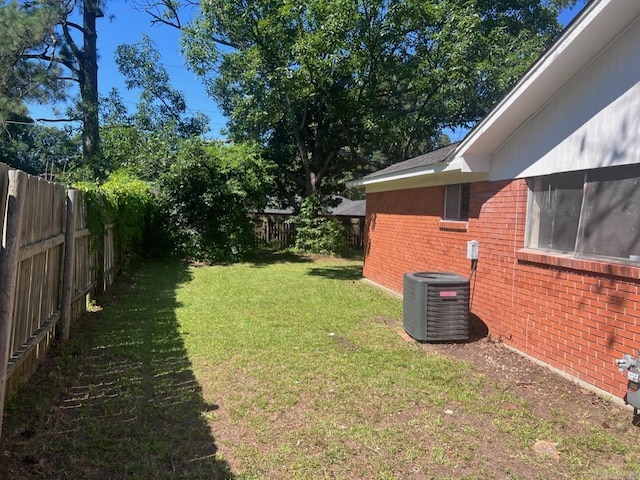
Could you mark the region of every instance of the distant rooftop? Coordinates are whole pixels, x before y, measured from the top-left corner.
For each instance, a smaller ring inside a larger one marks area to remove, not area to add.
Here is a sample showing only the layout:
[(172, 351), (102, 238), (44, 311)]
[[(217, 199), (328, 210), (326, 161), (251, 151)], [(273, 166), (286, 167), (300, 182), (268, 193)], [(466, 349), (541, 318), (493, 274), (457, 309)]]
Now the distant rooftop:
[[(366, 200), (352, 200), (339, 196), (334, 197), (342, 201), (335, 207), (331, 207), (329, 210), (330, 215), (337, 216), (346, 216), (350, 217), (365, 216), (366, 206)], [(263, 213), (275, 215), (292, 215), (294, 210), (291, 206), (285, 209), (271, 208), (266, 208)]]
[(342, 198), (342, 202), (337, 206), (330, 209), (330, 213), (335, 216), (342, 216), (355, 217), (360, 216), (364, 217), (366, 210), (366, 200), (352, 200), (341, 197), (338, 198)]

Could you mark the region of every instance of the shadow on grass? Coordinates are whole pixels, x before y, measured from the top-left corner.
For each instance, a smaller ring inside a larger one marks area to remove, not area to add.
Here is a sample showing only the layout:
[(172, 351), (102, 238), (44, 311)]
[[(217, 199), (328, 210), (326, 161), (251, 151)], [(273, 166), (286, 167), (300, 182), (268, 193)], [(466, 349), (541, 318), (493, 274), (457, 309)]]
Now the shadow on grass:
[(312, 268), (308, 270), (308, 275), (328, 278), (329, 279), (351, 281), (362, 279), (362, 265), (336, 265), (336, 266)]
[[(318, 254), (308, 254), (300, 253), (289, 250), (281, 250), (265, 247), (247, 257), (244, 261), (248, 262), (254, 267), (259, 268), (263, 268), (280, 263), (312, 263), (318, 258), (323, 256)], [(363, 261), (363, 249), (352, 249), (345, 255), (341, 257), (341, 259)]]
[(300, 254), (285, 250), (279, 250), (263, 249), (247, 258), (247, 260), (254, 268), (265, 268), (272, 265), (280, 263), (311, 263), (314, 258)]
[(72, 329), (73, 343), (78, 363), (75, 369), (75, 377), (61, 382), (67, 386), (53, 402), (49, 414), (36, 425), (28, 426), (33, 435), (20, 454), (31, 475), (57, 479), (152, 478), (233, 479), (228, 463), (219, 457), (213, 433), (206, 421), (219, 406), (206, 403), (196, 379), (180, 332), (175, 312), (177, 307), (176, 288), (191, 279), (186, 265), (176, 263), (160, 262), (143, 265), (126, 281), (121, 282), (104, 302), (104, 310), (84, 316)]

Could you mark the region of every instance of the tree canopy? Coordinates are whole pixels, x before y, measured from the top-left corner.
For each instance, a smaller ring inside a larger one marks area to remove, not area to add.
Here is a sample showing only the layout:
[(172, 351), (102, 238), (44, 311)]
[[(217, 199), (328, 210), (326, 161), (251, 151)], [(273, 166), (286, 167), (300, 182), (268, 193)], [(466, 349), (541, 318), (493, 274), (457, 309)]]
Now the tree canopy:
[(125, 168), (139, 177), (153, 182), (168, 170), (186, 139), (203, 136), (209, 130), (207, 116), (200, 112), (193, 113), (188, 106), (183, 92), (177, 89), (171, 84), (169, 75), (162, 63), (161, 55), (151, 38), (145, 34), (137, 43), (120, 45), (116, 50), (115, 61), (128, 89), (139, 91), (139, 98), (134, 112), (130, 113), (118, 91), (114, 88), (107, 97), (101, 97), (101, 177), (121, 168)]
[(35, 52), (44, 48), (49, 37), (53, 34), (54, 26), (59, 18), (60, 10), (54, 4), (36, 4), (22, 5), (16, 2), (0, 2), (0, 28), (2, 32), (0, 36), (0, 125), (6, 126), (8, 121), (16, 122), (30, 122), (25, 102), (32, 101), (48, 102), (62, 97), (65, 89), (64, 81), (61, 77), (61, 70), (56, 66), (33, 60), (30, 56)]
[(263, 143), (286, 177), (296, 180), (299, 189), (307, 195), (320, 191), (324, 181), (359, 172), (376, 158), (391, 164), (436, 147), (446, 129), (474, 124), (529, 66), (560, 31), (557, 4), (539, 0), (436, 0), (240, 0), (235, 2), (212, 0), (200, 3), (200, 15), (183, 29), (183, 49), (192, 68), (207, 81), (208, 89), (229, 119), (229, 134), (233, 140), (248, 139)]
[(170, 76), (161, 62), (161, 55), (150, 36), (144, 34), (141, 40), (133, 44), (122, 44), (116, 50), (116, 63), (120, 72), (125, 78), (125, 83), (128, 89), (139, 89), (141, 93), (133, 120), (141, 129), (151, 131), (158, 129), (174, 128), (178, 135), (185, 138), (202, 135), (208, 131), (208, 118), (200, 112), (191, 115), (186, 102), (184, 93), (172, 86), (170, 82)]
[(155, 241), (169, 241), (174, 253), (180, 256), (210, 260), (228, 260), (238, 258), (252, 251), (256, 246), (255, 225), (251, 213), (263, 210), (272, 187), (271, 180), (272, 165), (261, 157), (259, 150), (250, 144), (234, 145), (224, 145), (197, 139), (181, 140), (181, 147), (169, 169), (158, 180), (159, 214), (157, 219), (163, 236)]
[(40, 120), (52, 122), (63, 121), (82, 121), (82, 151), (84, 164), (95, 160), (99, 151), (98, 92), (98, 65), (96, 19), (104, 16), (98, 0), (14, 0), (0, 6), (0, 25), (3, 29), (0, 58), (0, 72), (2, 84), (0, 88), (0, 111), (5, 112), (17, 112), (23, 115), (24, 121), (33, 121), (26, 114), (25, 99), (50, 104), (54, 101), (71, 99), (70, 84), (78, 84), (79, 100), (60, 117)]
[(46, 173), (51, 174), (69, 170), (79, 162), (81, 155), (79, 147), (79, 140), (70, 129), (61, 129), (54, 127), (35, 124), (7, 123), (0, 132), (0, 162), (4, 163), (34, 175)]

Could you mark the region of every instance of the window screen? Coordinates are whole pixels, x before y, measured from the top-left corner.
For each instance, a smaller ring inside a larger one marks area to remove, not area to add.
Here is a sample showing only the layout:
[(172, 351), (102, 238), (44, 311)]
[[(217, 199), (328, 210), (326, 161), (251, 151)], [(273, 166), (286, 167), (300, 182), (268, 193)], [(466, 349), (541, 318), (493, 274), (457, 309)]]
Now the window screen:
[(450, 220), (468, 220), (470, 197), (470, 184), (454, 184), (452, 185), (447, 185), (445, 193), (445, 205), (444, 218)]
[(628, 258), (632, 255), (640, 255), (640, 178), (638, 166), (610, 169), (589, 173), (584, 197), (583, 230), (578, 248), (578, 252), (584, 255), (595, 255), (622, 258)]
[(536, 178), (534, 184), (532, 213), (536, 218), (531, 227), (529, 238), (529, 246), (536, 248), (547, 249), (565, 252), (573, 252), (575, 248), (582, 201), (584, 178), (584, 173), (572, 173)]
[(528, 214), (527, 247), (570, 253), (586, 257), (605, 257), (626, 260), (640, 255), (640, 167), (630, 166), (605, 168), (591, 171), (559, 174), (535, 178), (528, 182), (531, 190)]

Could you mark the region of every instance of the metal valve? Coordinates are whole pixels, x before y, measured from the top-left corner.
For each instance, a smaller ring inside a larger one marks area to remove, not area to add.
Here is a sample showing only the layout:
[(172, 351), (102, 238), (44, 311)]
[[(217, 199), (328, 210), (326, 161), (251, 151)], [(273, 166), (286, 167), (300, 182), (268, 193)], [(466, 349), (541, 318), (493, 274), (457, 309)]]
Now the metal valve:
[(633, 406), (634, 410), (634, 416), (637, 415), (637, 411), (640, 406), (640, 350), (637, 358), (628, 354), (624, 354), (623, 358), (615, 360), (620, 372), (626, 372), (628, 382), (627, 383), (627, 392), (624, 398), (626, 404)]
[(622, 359), (617, 359), (616, 362), (618, 366), (618, 369), (622, 372), (626, 370), (628, 370), (635, 366), (637, 361), (633, 356), (628, 354), (624, 354)]

